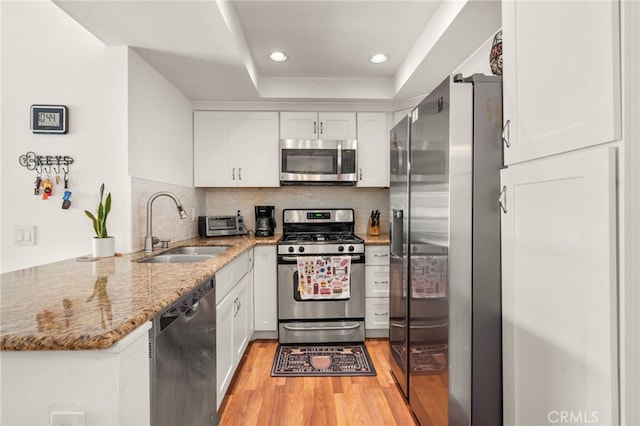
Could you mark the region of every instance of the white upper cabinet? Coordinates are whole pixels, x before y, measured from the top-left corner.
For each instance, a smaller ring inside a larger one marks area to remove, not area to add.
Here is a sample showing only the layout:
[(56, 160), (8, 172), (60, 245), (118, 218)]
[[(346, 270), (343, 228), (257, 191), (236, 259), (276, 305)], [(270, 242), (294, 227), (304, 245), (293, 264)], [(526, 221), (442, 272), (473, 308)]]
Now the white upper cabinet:
[(357, 120), (358, 148), (358, 177), (357, 186), (362, 187), (389, 187), (389, 147), (388, 142), (389, 136), (387, 128), (387, 113), (357, 113)]
[(504, 133), (510, 147), (505, 147), (504, 156), (506, 165), (617, 140), (621, 137), (619, 1), (545, 1), (511, 0), (502, 2), (503, 46)]
[(278, 112), (194, 111), (194, 185), (202, 187), (279, 187), (279, 175)]
[(279, 152), (278, 129), (278, 112), (238, 112), (237, 123), (237, 150), (236, 154), (238, 169), (238, 186), (247, 187), (279, 187)]
[(571, 423), (607, 425), (618, 424), (618, 387), (616, 241), (616, 179), (615, 148), (603, 147), (567, 153), (511, 166), (501, 171), (504, 212), (501, 219), (502, 249), (502, 292), (504, 425), (532, 425), (562, 423), (559, 416), (564, 412), (575, 416)]
[(280, 112), (280, 139), (341, 139), (357, 139), (356, 120), (356, 113), (330, 112)]

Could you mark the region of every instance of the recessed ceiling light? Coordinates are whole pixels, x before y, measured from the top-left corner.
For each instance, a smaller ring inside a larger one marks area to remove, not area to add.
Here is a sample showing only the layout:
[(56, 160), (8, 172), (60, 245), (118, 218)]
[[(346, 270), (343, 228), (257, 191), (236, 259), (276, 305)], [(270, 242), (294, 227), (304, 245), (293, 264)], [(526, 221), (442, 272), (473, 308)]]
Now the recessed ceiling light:
[(370, 62), (377, 64), (386, 62), (388, 60), (388, 56), (386, 54), (382, 53), (378, 53), (370, 57)]
[(279, 62), (285, 61), (288, 57), (286, 54), (286, 53), (279, 51), (275, 51), (270, 54), (270, 58), (274, 61)]

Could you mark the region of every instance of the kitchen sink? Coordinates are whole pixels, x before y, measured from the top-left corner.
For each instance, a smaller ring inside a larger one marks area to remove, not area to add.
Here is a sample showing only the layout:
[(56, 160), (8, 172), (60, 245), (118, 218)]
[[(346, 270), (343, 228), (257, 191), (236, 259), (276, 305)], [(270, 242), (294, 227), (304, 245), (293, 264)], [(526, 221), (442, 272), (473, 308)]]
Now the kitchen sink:
[(144, 259), (139, 261), (139, 263), (187, 263), (200, 262), (204, 261), (213, 257), (213, 255), (195, 254), (160, 254), (155, 256)]
[(187, 246), (185, 247), (181, 247), (169, 250), (163, 254), (178, 255), (214, 255), (219, 254), (229, 249), (232, 246)]
[(202, 262), (228, 250), (232, 246), (186, 246), (172, 249), (154, 256), (139, 261), (139, 263), (185, 263)]

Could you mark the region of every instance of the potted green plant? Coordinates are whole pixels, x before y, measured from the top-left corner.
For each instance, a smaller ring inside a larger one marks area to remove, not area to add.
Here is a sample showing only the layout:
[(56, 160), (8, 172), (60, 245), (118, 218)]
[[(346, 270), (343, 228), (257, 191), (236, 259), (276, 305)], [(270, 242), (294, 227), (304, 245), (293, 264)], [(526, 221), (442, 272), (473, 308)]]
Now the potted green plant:
[(96, 236), (93, 239), (92, 245), (94, 257), (107, 257), (115, 255), (115, 242), (114, 237), (108, 235), (107, 226), (107, 219), (111, 209), (111, 193), (107, 194), (106, 199), (104, 199), (104, 183), (102, 183), (100, 187), (100, 198), (95, 215), (91, 212), (87, 210), (84, 211), (87, 216), (92, 222), (93, 228)]

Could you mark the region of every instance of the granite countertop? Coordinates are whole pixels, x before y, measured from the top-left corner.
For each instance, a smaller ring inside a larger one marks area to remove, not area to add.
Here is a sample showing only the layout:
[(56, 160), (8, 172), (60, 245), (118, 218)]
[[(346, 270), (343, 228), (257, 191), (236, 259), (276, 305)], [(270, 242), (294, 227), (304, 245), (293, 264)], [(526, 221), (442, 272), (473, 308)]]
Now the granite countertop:
[(386, 245), (390, 244), (390, 240), (389, 235), (384, 235), (374, 236), (366, 235), (360, 237), (364, 239), (366, 245)]
[[(93, 261), (82, 261), (78, 258), (28, 268), (0, 275), (0, 350), (85, 350), (109, 348), (202, 282), (213, 275), (243, 252), (257, 245), (275, 245), (281, 235), (270, 237), (239, 236), (235, 237), (195, 238), (173, 243), (170, 248), (197, 245), (231, 245), (230, 249), (204, 262), (186, 263), (138, 263), (139, 260), (158, 254), (166, 249), (158, 249), (149, 255), (141, 251)], [(365, 236), (365, 244), (378, 245), (389, 244), (389, 236)]]
[(67, 260), (6, 273), (0, 275), (0, 350), (65, 350), (104, 349), (110, 347), (138, 327), (155, 317), (158, 313), (230, 262), (241, 253), (256, 245), (276, 243), (280, 236), (270, 237), (252, 237), (244, 236), (212, 239), (196, 238), (173, 243), (170, 248), (193, 245), (231, 245), (230, 249), (204, 262), (163, 264), (137, 263), (142, 259), (166, 250), (156, 250), (150, 254), (139, 252), (91, 261)]

